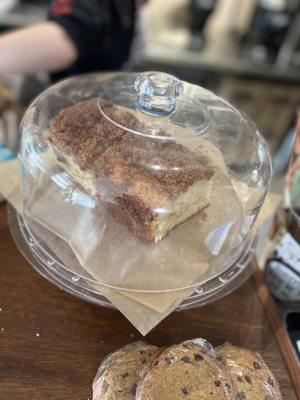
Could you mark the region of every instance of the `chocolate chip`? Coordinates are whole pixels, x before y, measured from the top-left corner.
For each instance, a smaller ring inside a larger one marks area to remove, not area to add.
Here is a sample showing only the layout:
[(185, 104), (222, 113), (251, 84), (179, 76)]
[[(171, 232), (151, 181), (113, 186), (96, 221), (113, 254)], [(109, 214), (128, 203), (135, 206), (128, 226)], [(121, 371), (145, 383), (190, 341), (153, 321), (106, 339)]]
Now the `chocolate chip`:
[(104, 380), (103, 383), (103, 389), (105, 393), (109, 388), (109, 383), (106, 383), (108, 382)]
[(190, 363), (191, 362), (189, 357), (187, 356), (183, 356), (181, 359), (182, 361), (186, 363)]
[(131, 394), (134, 395), (136, 394), (137, 385), (134, 383), (131, 388)]
[(159, 360), (157, 360), (154, 362), (154, 366), (157, 366), (159, 364)]
[(245, 400), (246, 398), (246, 396), (244, 392), (238, 392), (237, 395), (237, 400)]
[(261, 369), (261, 367), (257, 362), (253, 362), (253, 365), (255, 369)]
[(195, 361), (199, 361), (203, 360), (203, 356), (198, 353), (194, 353), (194, 359)]
[(174, 359), (176, 357), (170, 356), (168, 357), (166, 357), (165, 360), (168, 365), (170, 365)]
[(244, 376), (246, 381), (250, 384), (252, 384), (252, 380), (251, 380), (250, 376), (246, 375)]
[(128, 377), (129, 373), (127, 372), (123, 374), (122, 377), (124, 379)]
[(274, 382), (272, 378), (270, 376), (268, 379), (268, 383), (272, 386), (274, 387)]
[(188, 391), (187, 387), (185, 387), (181, 389), (182, 393), (186, 395), (187, 393), (188, 395)]
[(146, 364), (147, 360), (146, 358), (145, 358), (141, 360), (143, 364)]
[(243, 380), (241, 376), (237, 376), (237, 380), (240, 382), (244, 381)]
[(214, 382), (215, 386), (219, 387), (220, 385), (221, 387), (221, 381), (219, 380), (215, 380)]

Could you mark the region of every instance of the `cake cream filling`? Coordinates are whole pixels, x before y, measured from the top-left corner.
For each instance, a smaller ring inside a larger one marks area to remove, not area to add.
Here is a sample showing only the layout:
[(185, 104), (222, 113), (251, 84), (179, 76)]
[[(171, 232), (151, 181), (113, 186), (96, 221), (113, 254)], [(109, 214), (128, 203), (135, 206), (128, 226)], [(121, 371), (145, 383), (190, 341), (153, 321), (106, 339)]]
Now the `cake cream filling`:
[(210, 201), (210, 196), (212, 185), (212, 180), (201, 180), (196, 182), (174, 200), (167, 201), (163, 206), (164, 211), (158, 213), (157, 217), (151, 222), (151, 230), (152, 238), (157, 241), (164, 237), (167, 233), (169, 231), (177, 225), (183, 222), (193, 215), (200, 211), (209, 205)]

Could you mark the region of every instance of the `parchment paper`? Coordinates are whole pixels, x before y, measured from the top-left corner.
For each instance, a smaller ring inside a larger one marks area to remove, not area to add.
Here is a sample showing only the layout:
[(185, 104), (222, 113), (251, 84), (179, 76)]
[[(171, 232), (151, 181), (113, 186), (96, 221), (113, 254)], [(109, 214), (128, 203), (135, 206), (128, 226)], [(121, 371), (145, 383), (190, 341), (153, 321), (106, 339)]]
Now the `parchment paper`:
[[(179, 292), (161, 293), (141, 293), (121, 291), (110, 289), (101, 285), (93, 283), (92, 286), (103, 295), (130, 320), (133, 325), (144, 335), (146, 334), (164, 318), (173, 311), (182, 300), (194, 292), (195, 288), (183, 290)], [(72, 271), (76, 274), (95, 280), (95, 276), (90, 273), (86, 266), (81, 265), (78, 259), (65, 240), (63, 240), (41, 225), (35, 221), (35, 226), (31, 226), (39, 237), (46, 242), (49, 247), (53, 249), (56, 256), (60, 259), (67, 265), (72, 265)], [(17, 162), (13, 161), (8, 165), (7, 163), (0, 165), (0, 191), (15, 207), (19, 212), (21, 211), (19, 193), (19, 178)]]

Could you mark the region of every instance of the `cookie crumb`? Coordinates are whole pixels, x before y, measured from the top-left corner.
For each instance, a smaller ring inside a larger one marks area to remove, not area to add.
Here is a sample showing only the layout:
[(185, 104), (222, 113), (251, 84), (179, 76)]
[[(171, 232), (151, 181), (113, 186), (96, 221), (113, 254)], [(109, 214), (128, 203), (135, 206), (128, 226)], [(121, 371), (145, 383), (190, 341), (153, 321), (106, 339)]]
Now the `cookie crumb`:
[(221, 381), (219, 380), (215, 380), (214, 382), (215, 386), (219, 387), (220, 385), (221, 387)]
[(190, 363), (190, 358), (187, 356), (183, 356), (181, 359), (182, 361), (186, 363)]

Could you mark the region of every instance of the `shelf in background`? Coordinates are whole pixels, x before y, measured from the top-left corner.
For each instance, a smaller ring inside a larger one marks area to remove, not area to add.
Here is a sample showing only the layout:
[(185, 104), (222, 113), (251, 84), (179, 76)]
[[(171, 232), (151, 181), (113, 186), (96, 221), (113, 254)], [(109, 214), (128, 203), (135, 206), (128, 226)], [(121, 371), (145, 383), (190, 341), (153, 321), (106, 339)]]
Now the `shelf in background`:
[(30, 25), (38, 23), (46, 19), (47, 13), (47, 8), (45, 5), (41, 5), (28, 3), (23, 3), (21, 4), (17, 4), (12, 10), (5, 13), (0, 13), (0, 27), (3, 31), (3, 29), (7, 29), (21, 27)]

